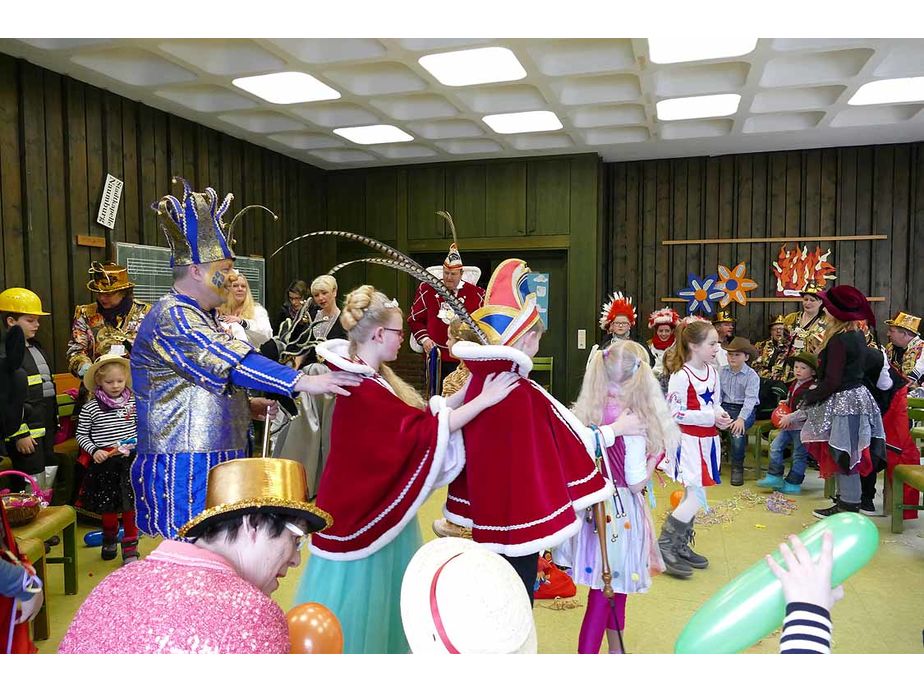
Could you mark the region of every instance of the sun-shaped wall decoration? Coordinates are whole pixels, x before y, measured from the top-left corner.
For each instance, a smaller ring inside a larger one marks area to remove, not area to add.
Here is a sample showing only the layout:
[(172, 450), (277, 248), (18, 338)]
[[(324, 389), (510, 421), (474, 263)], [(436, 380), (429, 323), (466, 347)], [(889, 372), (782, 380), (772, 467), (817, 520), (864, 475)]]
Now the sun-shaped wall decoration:
[(678, 296), (685, 299), (687, 303), (687, 312), (692, 313), (697, 310), (702, 310), (707, 314), (711, 314), (715, 311), (712, 302), (721, 298), (725, 295), (724, 290), (717, 290), (716, 285), (719, 278), (715, 275), (709, 275), (703, 278), (691, 273), (688, 277), (688, 286), (678, 292)]
[(740, 262), (731, 270), (723, 265), (718, 265), (719, 279), (715, 287), (724, 292), (719, 305), (724, 308), (733, 301), (741, 305), (747, 305), (747, 292), (751, 291), (759, 285), (755, 281), (746, 276), (746, 266), (744, 262)]

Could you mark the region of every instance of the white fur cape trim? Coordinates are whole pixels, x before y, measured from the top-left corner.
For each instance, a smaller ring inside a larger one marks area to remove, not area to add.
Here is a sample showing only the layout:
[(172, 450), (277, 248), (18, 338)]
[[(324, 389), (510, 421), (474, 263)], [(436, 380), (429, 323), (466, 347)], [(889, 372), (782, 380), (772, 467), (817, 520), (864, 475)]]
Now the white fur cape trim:
[(532, 359), (521, 351), (513, 347), (498, 345), (483, 345), (466, 341), (461, 341), (454, 344), (451, 350), (452, 355), (463, 361), (478, 361), (505, 360), (513, 362), (519, 375), (527, 377), (533, 366)]
[(349, 354), (349, 341), (342, 339), (335, 339), (326, 341), (316, 347), (316, 353), (327, 361), (333, 364), (341, 370), (365, 376), (374, 376), (375, 372), (370, 366), (353, 361)]

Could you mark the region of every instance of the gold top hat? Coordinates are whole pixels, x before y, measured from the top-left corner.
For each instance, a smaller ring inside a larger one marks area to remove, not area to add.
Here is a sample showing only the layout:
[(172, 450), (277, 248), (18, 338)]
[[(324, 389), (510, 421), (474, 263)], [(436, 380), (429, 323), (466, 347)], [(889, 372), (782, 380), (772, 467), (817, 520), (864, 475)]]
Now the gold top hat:
[(217, 465), (209, 471), (207, 484), (206, 509), (184, 525), (178, 532), (180, 538), (193, 538), (202, 534), (207, 527), (217, 522), (253, 512), (277, 512), (288, 515), (294, 515), (307, 520), (309, 533), (326, 529), (333, 525), (333, 518), (308, 500), (308, 489), (305, 468), (299, 463), (292, 460), (262, 457), (258, 458), (241, 458)]
[(93, 293), (111, 293), (126, 290), (136, 286), (129, 279), (126, 268), (114, 263), (102, 263), (93, 261), (88, 271), (92, 278), (87, 284), (87, 288)]
[(785, 325), (785, 317), (781, 314), (774, 317), (769, 324), (770, 328), (776, 325)]
[(898, 327), (917, 334), (919, 333), (920, 329), (921, 318), (904, 312), (899, 312), (897, 316), (894, 319), (885, 321), (887, 325)]
[(713, 324), (724, 323), (736, 323), (735, 318), (727, 311), (719, 311), (716, 315), (712, 322)]

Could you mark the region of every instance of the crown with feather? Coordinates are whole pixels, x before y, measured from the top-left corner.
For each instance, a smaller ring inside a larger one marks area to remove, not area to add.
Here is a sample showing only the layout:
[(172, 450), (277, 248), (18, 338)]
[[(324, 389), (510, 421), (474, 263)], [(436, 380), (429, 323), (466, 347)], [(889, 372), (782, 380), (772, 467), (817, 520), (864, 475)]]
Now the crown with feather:
[(219, 195), (213, 188), (207, 187), (204, 192), (195, 192), (184, 178), (173, 176), (172, 183), (182, 183), (183, 193), (182, 201), (169, 194), (150, 206), (158, 213), (161, 229), (164, 233), (171, 250), (171, 267), (206, 263), (235, 258), (233, 248), (235, 243), (234, 230), (236, 224), (244, 213), (255, 208), (262, 209), (272, 215), (274, 221), (279, 219), (271, 210), (261, 205), (250, 205), (244, 208), (226, 225), (222, 219), (235, 196), (230, 192), (219, 203)]
[(473, 312), (472, 316), (488, 336), (492, 344), (511, 346), (541, 319), (538, 310), (536, 293), (531, 287), (528, 280), (529, 268), (523, 260), (513, 258), (502, 261), (493, 273), (486, 292), (484, 305)]
[(631, 297), (624, 296), (621, 291), (616, 291), (611, 296), (609, 300), (602, 307), (599, 325), (605, 332), (617, 316), (625, 316), (629, 321), (630, 327), (634, 327), (637, 321), (637, 313)]
[(676, 326), (680, 319), (679, 315), (674, 309), (667, 307), (653, 311), (649, 316), (648, 323), (649, 329), (653, 329), (659, 325), (669, 325), (672, 327)]

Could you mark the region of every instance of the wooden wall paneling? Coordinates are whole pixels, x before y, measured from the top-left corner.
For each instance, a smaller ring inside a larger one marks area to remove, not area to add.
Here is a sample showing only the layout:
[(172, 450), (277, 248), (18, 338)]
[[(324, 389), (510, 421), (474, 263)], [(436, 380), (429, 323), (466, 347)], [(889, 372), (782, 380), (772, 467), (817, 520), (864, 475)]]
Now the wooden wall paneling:
[[(750, 162), (751, 182), (749, 220), (748, 224), (752, 237), (767, 237), (768, 205), (768, 168), (769, 158), (764, 152), (747, 156)], [(751, 248), (749, 269), (752, 273), (751, 276), (759, 285), (754, 291), (754, 295), (773, 296), (777, 288), (771, 265), (777, 256), (778, 247), (774, 245), (754, 244)], [(751, 338), (763, 337), (766, 323), (773, 317), (769, 314), (786, 310), (785, 305), (771, 305), (764, 308), (761, 325), (750, 322)]]
[(837, 187), (837, 181), (838, 161), (837, 150), (826, 149), (821, 151), (820, 178), (819, 227), (819, 235), (836, 235), (838, 210)]
[[(873, 197), (875, 156), (872, 148), (863, 147), (858, 150), (857, 173), (857, 191), (856, 224), (857, 234), (867, 234), (872, 232), (873, 224)], [(838, 283), (851, 283), (865, 293), (869, 294), (871, 282), (871, 258), (872, 254), (868, 244), (857, 242), (851, 244), (854, 255), (854, 269), (852, 282), (849, 274), (839, 278)]]
[[(180, 118), (171, 114), (167, 114), (167, 122), (168, 164), (170, 175), (190, 179), (194, 172), (186, 169), (183, 158), (183, 140), (182, 127)], [(190, 184), (195, 185), (195, 180), (189, 180)]]
[(658, 183), (657, 177), (658, 161), (647, 161), (642, 164), (642, 207), (639, 264), (639, 273), (634, 279), (630, 276), (628, 282), (619, 288), (633, 298), (639, 314), (643, 312), (645, 307), (650, 301), (656, 290), (655, 274), (656, 258), (656, 242)]
[[(689, 171), (690, 159), (680, 159), (672, 163), (671, 189), (670, 194), (672, 209), (671, 225), (668, 230), (669, 238), (678, 240), (688, 238), (688, 223), (687, 219), (688, 203), (687, 190)], [(670, 248), (660, 246), (657, 251), (662, 262), (667, 261), (670, 265), (670, 271), (665, 292), (652, 298), (657, 302), (656, 308), (661, 308), (660, 297), (673, 296), (685, 285), (687, 274), (687, 254), (690, 246), (682, 246)]]
[[(838, 183), (838, 218), (836, 228), (836, 235), (855, 235), (857, 231), (857, 180), (858, 148), (846, 148), (839, 150)], [(835, 243), (831, 254), (832, 262), (837, 269), (838, 281), (842, 281), (841, 277), (853, 277), (855, 268), (854, 257), (855, 241)]]
[(448, 168), (446, 181), (447, 193), (446, 205), (448, 212), (452, 215), (460, 241), (460, 248), (465, 248), (463, 238), (478, 238), (486, 236), (486, 166), (482, 164), (453, 166)]
[[(900, 310), (905, 310), (909, 302), (909, 276), (917, 263), (911, 264), (911, 254), (906, 250), (910, 247), (909, 230), (909, 215), (911, 200), (911, 171), (912, 147), (896, 146), (894, 150), (894, 156), (891, 217), (889, 227), (890, 240), (886, 248), (890, 246), (891, 262), (891, 273), (889, 279), (889, 294), (883, 293), (877, 295), (890, 295), (891, 299), (887, 317), (893, 316)], [(877, 264), (877, 276), (880, 269)]]
[(170, 161), (169, 150), (169, 120), (167, 114), (152, 109), (153, 113), (154, 154), (155, 170), (152, 175), (152, 181), (150, 188), (152, 196), (146, 200), (147, 208), (143, 211), (151, 220), (151, 225), (144, 227), (151, 232), (149, 243), (158, 246), (166, 245), (166, 241), (160, 228), (156, 212), (149, 206), (157, 202), (166, 194), (176, 192), (176, 186), (172, 184), (172, 178), (174, 174)]
[[(408, 182), (408, 169), (399, 167), (396, 172), (396, 198), (397, 202), (396, 213), (397, 224), (396, 229), (396, 248), (407, 248), (409, 237), (409, 221), (408, 197), (409, 193)], [(401, 305), (404, 309), (406, 315), (410, 308), (410, 304), (417, 285), (409, 276), (402, 272), (398, 275), (396, 294)]]
[(919, 270), (920, 258), (924, 258), (924, 142), (913, 144), (911, 158), (911, 169), (914, 182), (911, 193), (912, 197), (910, 206), (913, 216), (913, 222), (910, 227), (909, 261), (916, 270), (910, 273), (907, 291), (907, 307), (912, 314), (919, 316), (924, 315), (924, 272)]
[[(23, 191), (25, 211), (26, 286), (39, 295), (46, 312), (52, 312), (51, 267), (48, 208), (47, 169), (43, 76), (40, 69), (25, 62), (21, 68), (22, 90), (22, 113)], [(38, 336), (47, 354), (53, 358), (57, 352), (52, 318), (42, 319)]]
[[(284, 200), (283, 193), (284, 189), (283, 182), (285, 163), (283, 159), (267, 149), (264, 153), (264, 163), (270, 170), (269, 182), (270, 186), (269, 191), (270, 208), (278, 215), (279, 220), (274, 223), (271, 216), (258, 210), (253, 211), (257, 215), (263, 217), (264, 225), (268, 232), (271, 241), (271, 245), (267, 254), (267, 262), (272, 253), (284, 244), (284, 239), (288, 237), (290, 228), (295, 229), (294, 224), (296, 220), (291, 218)], [(276, 270), (270, 273), (272, 280), (272, 295), (282, 295), (287, 284), (286, 278), (295, 270), (288, 253), (281, 253), (277, 257)]]
[(424, 166), (407, 168), (407, 202), (408, 240), (443, 238), (445, 224), (440, 218), (435, 216), (436, 211), (445, 209), (445, 167)]
[[(657, 167), (657, 197), (655, 242), (651, 252), (654, 263), (654, 275), (653, 290), (644, 294), (645, 303), (644, 310), (639, 310), (638, 333), (643, 342), (651, 336), (647, 324), (648, 315), (654, 310), (660, 306), (659, 301), (660, 297), (670, 295), (670, 268), (661, 256), (664, 249), (660, 242), (669, 238), (672, 219), (672, 168), (670, 160), (660, 160)], [(636, 303), (640, 301), (636, 293)]]
[[(616, 278), (616, 282), (606, 290), (607, 294), (616, 290), (623, 290), (631, 282), (636, 285), (639, 280), (640, 266), (640, 250), (643, 230), (641, 226), (642, 204), (642, 188), (643, 174), (641, 162), (629, 162), (627, 164), (625, 229), (624, 238), (626, 249), (626, 256), (624, 274)], [(597, 310), (607, 296), (601, 295), (598, 302)]]
[(569, 216), (572, 199), (571, 192), (572, 188), (571, 177), (574, 160), (562, 159), (542, 159), (527, 161), (527, 235), (569, 234)]
[[(100, 202), (105, 183), (105, 157), (103, 122), (103, 91), (88, 85), (85, 90), (87, 161), (87, 218), (88, 226), (85, 232), (95, 236), (109, 237), (107, 229), (96, 222)], [(105, 262), (107, 253), (105, 248), (89, 248), (89, 260)], [(84, 287), (81, 298), (77, 299), (78, 303), (90, 303), (91, 293)]]
[[(104, 150), (103, 185), (107, 174), (111, 174), (116, 178), (124, 181), (122, 134), (122, 98), (105, 90), (102, 94), (103, 102), (103, 120)], [(114, 223), (114, 229), (106, 229), (106, 235), (109, 242), (106, 252), (106, 260), (114, 250), (114, 243), (125, 241), (125, 212), (121, 201)], [(126, 192), (123, 188), (123, 197)]]
[[(734, 208), (734, 226), (731, 236), (736, 237), (749, 237), (753, 236), (752, 220), (753, 172), (753, 158), (749, 156), (735, 157), (733, 186), (735, 191)], [(760, 333), (765, 316), (765, 307), (756, 305), (752, 308), (737, 310), (738, 324), (737, 331), (744, 336), (752, 336)], [(755, 265), (754, 258), (755, 246), (763, 244), (742, 244), (732, 249), (733, 255), (728, 266), (731, 270), (739, 262), (745, 262), (748, 275), (762, 285), (762, 280), (756, 278), (762, 268)], [(754, 290), (758, 293), (762, 293), (763, 287)]]
[[(688, 159), (687, 202), (687, 211), (686, 218), (688, 239), (700, 239), (704, 238), (703, 223), (703, 193), (705, 182), (705, 160), (702, 158)], [(692, 245), (687, 247), (685, 274), (677, 288), (686, 287), (689, 274), (703, 275), (703, 247), (699, 245)], [(680, 306), (680, 314), (684, 313), (684, 306)]]
[[(244, 163), (243, 141), (223, 135), (223, 147), (224, 151), (223, 162), (227, 161), (223, 168), (228, 177), (224, 183), (223, 194), (231, 193), (235, 194), (235, 202), (233, 202), (229, 211), (229, 219), (233, 218), (233, 214), (242, 207), (242, 202), (245, 198), (246, 192), (243, 181), (245, 168)], [(250, 234), (241, 233), (239, 240), (243, 254), (249, 254), (254, 244)]]
[[(734, 234), (736, 207), (735, 203), (737, 194), (735, 169), (738, 157), (730, 156), (719, 157), (719, 184), (717, 189), (718, 197), (718, 224), (716, 238), (732, 238)], [(717, 264), (721, 264), (731, 268), (742, 252), (743, 248), (735, 248), (730, 245), (718, 245)], [(711, 271), (717, 273), (717, 267)]]
[(798, 235), (806, 233), (800, 226), (802, 219), (802, 152), (796, 151), (791, 151), (785, 153), (786, 164), (785, 217), (784, 228), (787, 235)]
[[(874, 171), (873, 175), (874, 191), (872, 198), (872, 228), (874, 232), (890, 234), (890, 243), (896, 243), (893, 226), (894, 193), (894, 145), (885, 145), (874, 149)], [(900, 296), (893, 296), (892, 284), (893, 274), (891, 249), (887, 241), (862, 244), (871, 248), (870, 258), (871, 262), (870, 285), (868, 295), (885, 297), (886, 301), (873, 304), (873, 309), (879, 324), (888, 318), (893, 307), (892, 300), (898, 305), (902, 302)], [(895, 287), (900, 295), (900, 285), (896, 282)]]
[(25, 254), (21, 168), (20, 98), (18, 68), (19, 63), (5, 56), (0, 56), (0, 198), (2, 205), (0, 212), (0, 227), (3, 233), (3, 274), (4, 286), (24, 286), (26, 282), (26, 261)]
[(803, 162), (802, 188), (801, 192), (804, 203), (801, 207), (801, 220), (799, 226), (804, 235), (820, 235), (821, 195), (821, 170), (822, 150), (811, 150), (804, 153)]
[[(61, 77), (55, 73), (44, 72), (45, 136), (48, 213), (49, 261), (47, 273), (51, 280), (50, 311), (53, 317), (51, 321), (57, 352), (54, 356), (64, 364), (64, 353), (71, 334), (67, 319), (54, 319), (54, 316), (69, 317), (73, 310), (70, 282), (64, 278), (74, 275), (73, 268), (70, 263), (75, 238), (67, 233), (68, 223), (66, 202), (67, 198), (66, 181), (64, 175), (66, 156), (65, 146), (64, 115)], [(82, 273), (86, 268), (78, 268)]]
[[(715, 157), (708, 157), (705, 163), (703, 225), (703, 238), (715, 238), (719, 236), (720, 159)], [(702, 264), (700, 268), (701, 276), (717, 274), (719, 245), (706, 245), (703, 250), (702, 259)]]
[[(139, 104), (128, 100), (122, 100), (122, 152), (124, 183), (119, 213), (123, 216), (125, 232), (124, 237), (125, 242), (137, 244), (141, 242), (141, 223), (140, 219), (142, 207), (140, 198), (139, 139), (138, 124)], [(115, 260), (115, 251), (113, 247), (111, 259)]]
[(204, 190), (208, 185), (214, 188), (215, 184), (211, 178), (209, 145), (206, 128), (200, 124), (195, 124), (191, 127), (194, 137), (196, 162), (195, 166), (197, 174), (197, 190)]
[[(365, 228), (368, 235), (391, 244), (396, 240), (398, 219), (397, 182), (398, 171), (394, 168), (384, 168), (370, 171), (365, 178)], [(481, 223), (480, 232), (484, 232), (484, 220), (483, 206), (481, 215), (471, 219), (471, 209), (467, 217), (464, 213), (461, 219), (457, 216), (458, 210), (455, 203), (450, 211), (455, 221), (460, 239), (460, 246), (464, 251), (465, 245), (464, 239), (474, 234), (476, 230), (474, 224), (480, 219)]]
[(616, 285), (618, 278), (626, 274), (626, 245), (624, 241), (626, 225), (626, 172), (628, 164), (620, 162), (606, 168), (609, 186), (607, 191), (609, 216), (609, 221), (604, 232), (606, 239), (603, 247), (608, 254), (606, 261), (610, 269), (607, 275), (603, 291), (609, 291), (611, 287)]
[(485, 236), (506, 236), (525, 235), (527, 223), (527, 164), (522, 161), (494, 162), (485, 168)]
[(74, 240), (77, 234), (95, 233), (89, 224), (88, 188), (87, 179), (88, 171), (86, 129), (85, 89), (82, 84), (73, 80), (66, 80), (65, 100), (66, 108), (66, 162), (64, 171), (68, 190), (68, 216), (66, 228), (68, 246), (72, 248), (71, 275), (71, 298), (75, 306), (82, 303), (90, 296), (85, 286), (88, 277), (86, 273), (91, 260), (89, 248), (77, 246)]

